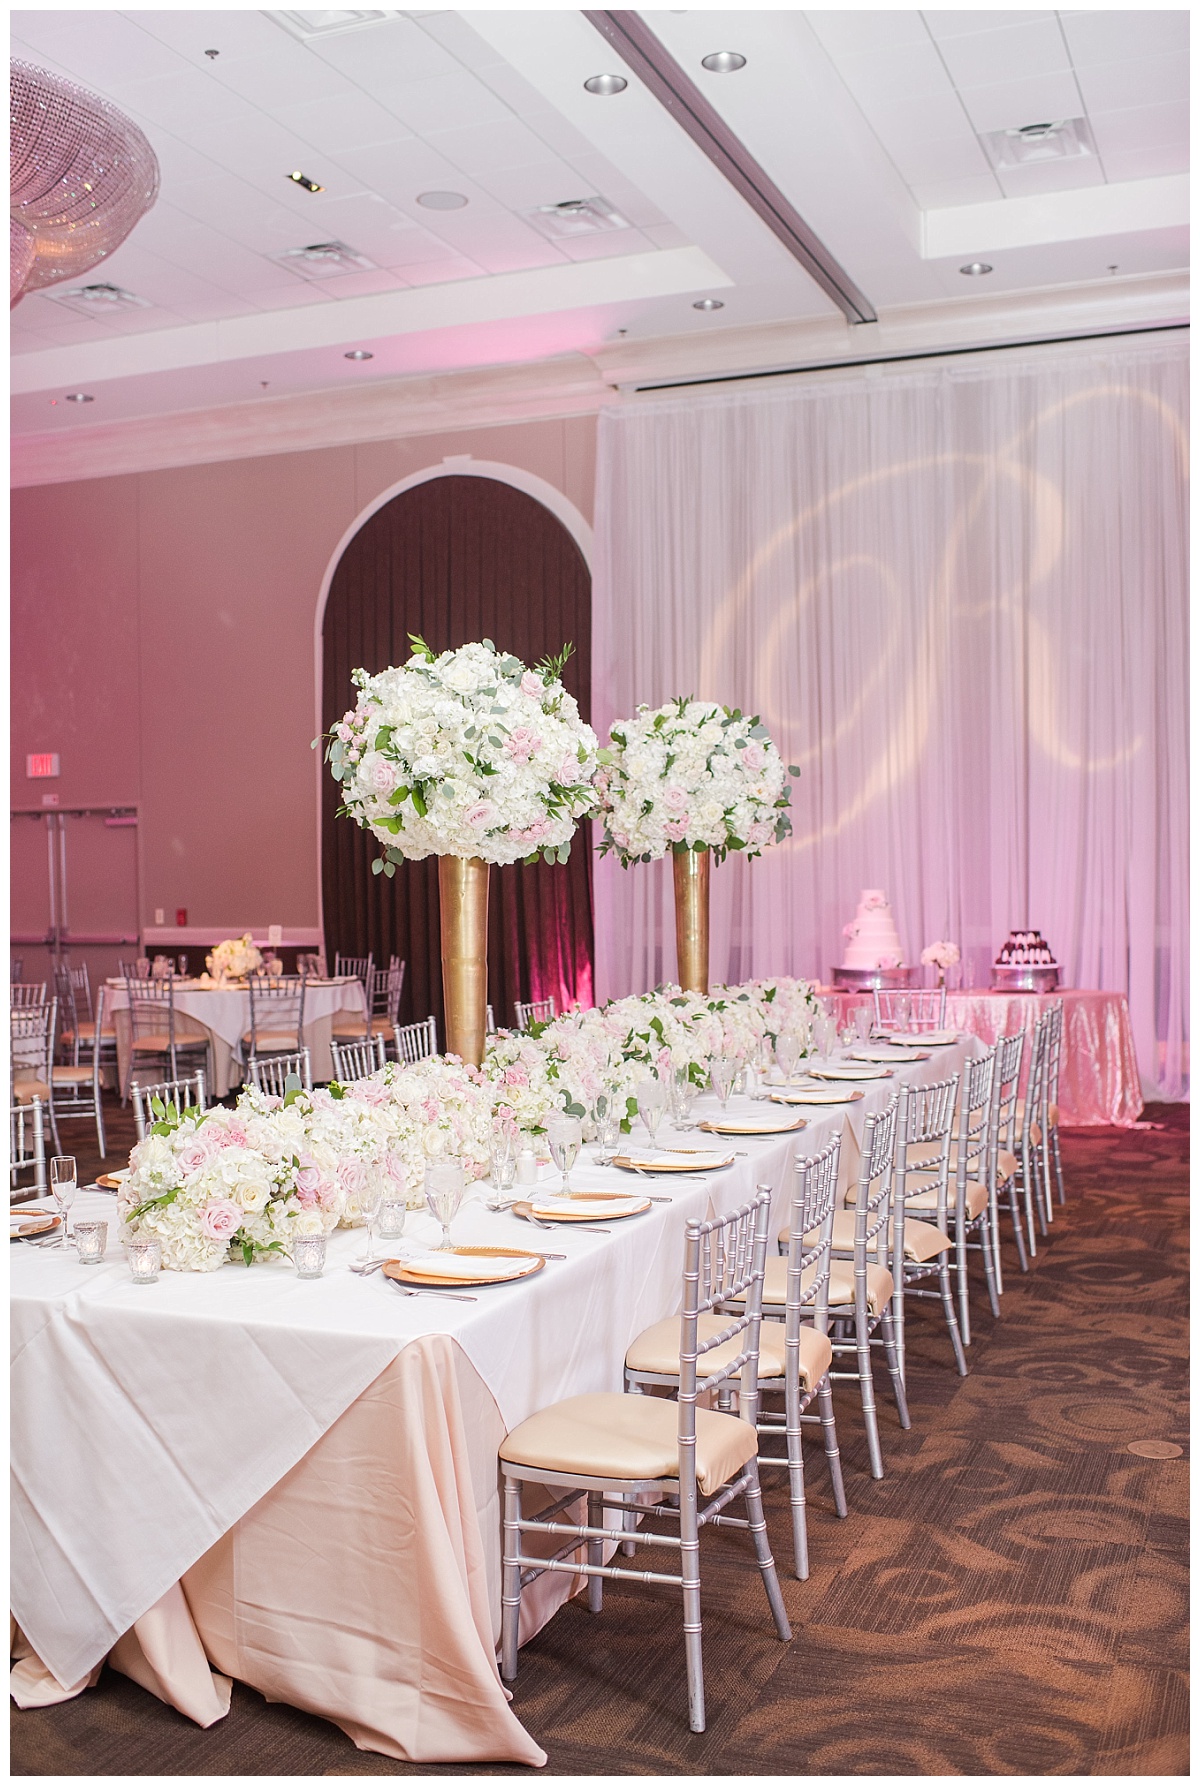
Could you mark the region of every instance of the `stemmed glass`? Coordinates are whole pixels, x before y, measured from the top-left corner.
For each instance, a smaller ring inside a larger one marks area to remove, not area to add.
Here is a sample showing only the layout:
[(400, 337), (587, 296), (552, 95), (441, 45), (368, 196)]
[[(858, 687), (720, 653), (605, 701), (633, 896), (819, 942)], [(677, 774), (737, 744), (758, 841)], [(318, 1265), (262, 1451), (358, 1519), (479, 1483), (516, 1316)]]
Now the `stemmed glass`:
[(793, 1032), (783, 1032), (777, 1039), (775, 1049), (776, 1059), (786, 1082), (791, 1080), (800, 1059), (801, 1047), (799, 1040)]
[(911, 996), (906, 993), (900, 993), (894, 998), (893, 1005), (896, 1030), (903, 1033), (908, 1032), (911, 1020), (912, 1006)]
[(727, 1109), (728, 1101), (733, 1084), (739, 1070), (736, 1064), (723, 1057), (713, 1057), (709, 1064), (709, 1076), (711, 1087), (719, 1100), (723, 1111)]
[(55, 1245), (66, 1245), (69, 1240), (69, 1211), (74, 1202), (77, 1191), (76, 1161), (74, 1156), (54, 1156), (51, 1162), (51, 1193), (63, 1221), (63, 1233)]
[(615, 1156), (620, 1134), (620, 1117), (616, 1102), (617, 1093), (610, 1089), (597, 1097), (594, 1112), (594, 1119), (598, 1149), (596, 1157), (597, 1164), (609, 1165)]
[(515, 1181), (516, 1162), (515, 1151), (515, 1127), (510, 1117), (501, 1117), (493, 1120), (489, 1140), (489, 1177), (491, 1186), (490, 1207), (503, 1208)]
[(557, 1113), (547, 1122), (547, 1138), (552, 1158), (562, 1175), (561, 1195), (570, 1195), (569, 1174), (578, 1156), (582, 1140), (582, 1126), (579, 1118)]
[(860, 1045), (865, 1045), (870, 1039), (874, 1018), (873, 1004), (859, 1003), (854, 1007), (852, 1015), (857, 1039)]
[(384, 1196), (385, 1186), (384, 1172), (368, 1167), (364, 1174), (363, 1184), (357, 1195), (357, 1202), (366, 1222), (367, 1234), (367, 1248), (363, 1262), (371, 1262), (374, 1258), (375, 1230)]
[(456, 1159), (445, 1159), (427, 1164), (425, 1175), (425, 1194), (429, 1209), (442, 1228), (443, 1238), (437, 1250), (453, 1250), (450, 1238), (450, 1225), (461, 1204), (465, 1186), (465, 1177), (463, 1163)]
[(657, 1080), (648, 1079), (639, 1083), (636, 1091), (639, 1114), (649, 1133), (651, 1146), (655, 1146), (658, 1127), (662, 1117), (664, 1105), (663, 1088)]

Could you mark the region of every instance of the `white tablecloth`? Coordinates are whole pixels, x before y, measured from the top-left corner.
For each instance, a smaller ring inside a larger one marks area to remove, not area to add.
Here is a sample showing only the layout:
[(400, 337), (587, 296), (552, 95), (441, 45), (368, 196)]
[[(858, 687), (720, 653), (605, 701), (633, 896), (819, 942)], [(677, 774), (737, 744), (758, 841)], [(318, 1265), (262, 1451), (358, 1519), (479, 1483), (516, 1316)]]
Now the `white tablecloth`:
[[(193, 1024), (208, 1034), (212, 1044), (213, 1066), (212, 1095), (223, 1098), (241, 1080), (240, 1045), (250, 1026), (250, 996), (248, 990), (236, 988), (207, 988), (192, 983), (178, 986), (174, 999), (177, 1016), (185, 1020), (181, 1033), (196, 1033)], [(308, 981), (305, 994), (303, 1042), (309, 1047), (314, 1082), (327, 1082), (332, 1075), (332, 1059), (329, 1048), (333, 1015), (343, 1010), (361, 1014), (365, 1009), (365, 994), (361, 982), (353, 977), (324, 982)], [(128, 1085), (130, 1044), (127, 992), (123, 980), (107, 982), (106, 1009), (114, 1014), (122, 1089)]]
[[(564, 1252), (532, 1280), (480, 1290), (475, 1304), (402, 1297), (377, 1275), (362, 1280), (347, 1269), (364, 1240), (353, 1232), (334, 1235), (325, 1278), (301, 1283), (286, 1264), (227, 1267), (209, 1275), (166, 1274), (152, 1287), (134, 1286), (117, 1247), (103, 1267), (81, 1267), (70, 1252), (13, 1248), (13, 1511), (12, 1610), (37, 1653), (64, 1685), (75, 1682), (295, 1465), (410, 1341), (434, 1333), (452, 1336), (493, 1395), (508, 1426), (569, 1393), (621, 1389), (624, 1352), (640, 1328), (678, 1309), (685, 1218), (735, 1207), (761, 1182), (773, 1186), (777, 1227), (788, 1209), (791, 1159), (816, 1150), (846, 1121), (848, 1144), (861, 1138), (863, 1117), (886, 1101), (897, 1080), (868, 1083), (860, 1102), (804, 1112), (809, 1125), (794, 1136), (736, 1139), (733, 1167), (698, 1178), (656, 1178), (644, 1188), (669, 1201), (599, 1237), (564, 1227), (542, 1234), (511, 1214), (492, 1214), (474, 1194), (455, 1218), (455, 1240)], [(899, 1072), (921, 1082), (949, 1075), (982, 1046), (971, 1037)], [(637, 1181), (581, 1161), (572, 1176), (577, 1188), (635, 1188)], [(106, 1216), (116, 1228), (114, 1199), (85, 1192), (73, 1217)], [(428, 1215), (409, 1217), (412, 1236), (433, 1243), (438, 1235)], [(494, 1473), (494, 1447), (471, 1468)], [(705, 1098), (697, 1114), (715, 1114), (715, 1100)]]

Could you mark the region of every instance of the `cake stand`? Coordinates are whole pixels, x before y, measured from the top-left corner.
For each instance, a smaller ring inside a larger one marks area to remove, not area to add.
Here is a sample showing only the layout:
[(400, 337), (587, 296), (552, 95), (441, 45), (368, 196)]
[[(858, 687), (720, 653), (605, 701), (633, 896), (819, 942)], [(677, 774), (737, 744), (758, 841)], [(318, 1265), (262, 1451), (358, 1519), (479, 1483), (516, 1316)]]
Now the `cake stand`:
[(884, 968), (857, 969), (835, 966), (832, 970), (832, 983), (837, 989), (860, 992), (874, 990), (909, 989), (914, 985), (914, 977), (918, 970), (907, 966)]
[(1009, 992), (1024, 991), (1039, 993), (1048, 993), (1057, 990), (1059, 985), (1059, 965), (1044, 965), (1022, 964), (1010, 965), (992, 964), (992, 989)]

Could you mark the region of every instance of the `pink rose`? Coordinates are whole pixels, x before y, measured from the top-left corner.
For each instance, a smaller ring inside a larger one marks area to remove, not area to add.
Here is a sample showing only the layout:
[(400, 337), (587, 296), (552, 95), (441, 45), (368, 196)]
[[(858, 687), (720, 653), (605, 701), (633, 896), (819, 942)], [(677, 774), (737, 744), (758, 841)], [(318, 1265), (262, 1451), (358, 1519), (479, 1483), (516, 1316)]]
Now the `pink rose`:
[(199, 1213), (200, 1231), (209, 1239), (217, 1242), (228, 1243), (241, 1225), (244, 1213), (238, 1205), (229, 1199), (219, 1198), (211, 1201), (202, 1207)]
[(351, 1159), (340, 1161), (337, 1168), (337, 1178), (341, 1190), (348, 1199), (356, 1199), (365, 1185), (366, 1173), (361, 1162)]
[(527, 763), (541, 748), (542, 739), (528, 727), (516, 727), (506, 742), (505, 749), (516, 763)]
[(756, 742), (752, 742), (741, 751), (741, 760), (746, 767), (754, 772), (762, 769), (766, 760), (765, 753), (761, 745)]
[(666, 791), (664, 798), (664, 805), (673, 814), (677, 815), (686, 811), (688, 804), (688, 795), (686, 791), (677, 785), (671, 785)]
[(518, 834), (519, 841), (530, 843), (539, 841), (550, 829), (549, 822), (540, 818), (532, 823)]
[(479, 802), (466, 812), (466, 822), (471, 826), (481, 828), (491, 823), (494, 817), (496, 809), (492, 802), (485, 800)]
[(369, 785), (374, 792), (382, 794), (390, 793), (395, 784), (394, 769), (382, 756), (376, 756), (370, 766), (368, 777)]
[(688, 824), (687, 815), (667, 822), (663, 826), (665, 835), (673, 842), (683, 841), (686, 835)]
[(533, 672), (528, 670), (523, 673), (520, 686), (522, 693), (531, 698), (540, 700), (545, 691), (545, 686), (541, 678)]
[(209, 1150), (198, 1135), (177, 1153), (177, 1162), (182, 1172), (189, 1175), (203, 1168), (209, 1157)]

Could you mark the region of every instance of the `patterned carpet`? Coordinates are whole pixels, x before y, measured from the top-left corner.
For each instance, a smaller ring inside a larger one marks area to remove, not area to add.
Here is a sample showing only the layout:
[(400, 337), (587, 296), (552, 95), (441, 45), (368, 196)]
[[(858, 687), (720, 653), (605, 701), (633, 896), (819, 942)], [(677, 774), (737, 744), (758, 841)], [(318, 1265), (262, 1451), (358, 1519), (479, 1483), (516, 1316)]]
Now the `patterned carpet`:
[[(573, 1601), (522, 1653), (514, 1707), (559, 1774), (1182, 1774), (1187, 1772), (1187, 1463), (1134, 1457), (1125, 1447), (1138, 1438), (1186, 1443), (1188, 1108), (1151, 1105), (1137, 1131), (1077, 1130), (1063, 1137), (1069, 1201), (1025, 1279), (1010, 1258), (1001, 1322), (977, 1307), (968, 1379), (954, 1375), (938, 1313), (917, 1307), (909, 1318), (912, 1431), (902, 1435), (884, 1402), (885, 1480), (870, 1481), (852, 1392), (837, 1391), (851, 1517), (835, 1521), (821, 1464), (812, 1458), (811, 1581), (782, 1577), (795, 1637), (786, 1647), (772, 1637), (760, 1588), (737, 1533), (707, 1533), (703, 1551), (708, 1731), (688, 1734), (677, 1597), (666, 1590), (609, 1590), (599, 1619)], [(421, 1769), (360, 1752), (334, 1727), (235, 1686), (231, 1717), (201, 1732), (121, 1676), (106, 1671), (97, 1689), (61, 1707), (13, 1715), (11, 1769), (19, 1775), (304, 1775), (524, 1773), (516, 1767)], [(787, 1509), (776, 1478), (766, 1500), (777, 1559), (787, 1552)]]

